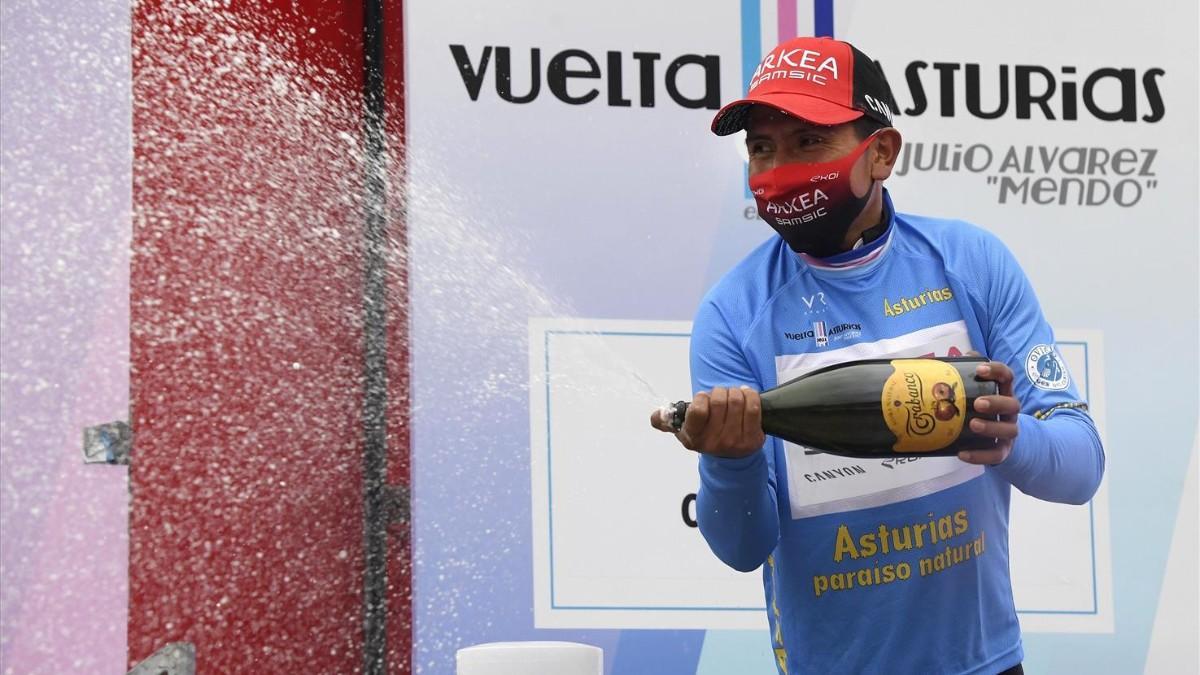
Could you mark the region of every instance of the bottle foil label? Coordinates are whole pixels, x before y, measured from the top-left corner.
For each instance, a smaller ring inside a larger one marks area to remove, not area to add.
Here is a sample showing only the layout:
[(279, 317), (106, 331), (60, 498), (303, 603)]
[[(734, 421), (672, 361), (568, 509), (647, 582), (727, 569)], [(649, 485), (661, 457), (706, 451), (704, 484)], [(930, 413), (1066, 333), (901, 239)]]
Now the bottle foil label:
[(935, 360), (917, 359), (899, 359), (891, 361), (895, 371), (885, 382), (882, 391), (881, 404), (884, 420), (897, 439), (893, 447), (896, 452), (929, 452), (945, 448), (956, 440), (962, 430), (966, 414), (966, 398), (963, 382), (958, 370), (951, 364)]

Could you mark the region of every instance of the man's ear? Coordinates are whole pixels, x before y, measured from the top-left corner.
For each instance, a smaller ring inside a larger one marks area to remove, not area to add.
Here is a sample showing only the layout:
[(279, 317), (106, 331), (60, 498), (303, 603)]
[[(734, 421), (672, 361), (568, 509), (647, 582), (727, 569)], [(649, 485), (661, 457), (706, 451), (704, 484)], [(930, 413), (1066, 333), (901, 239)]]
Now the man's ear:
[(881, 181), (890, 177), (893, 168), (897, 160), (903, 144), (901, 134), (895, 128), (887, 127), (877, 132), (875, 140), (870, 151), (870, 157), (871, 179)]

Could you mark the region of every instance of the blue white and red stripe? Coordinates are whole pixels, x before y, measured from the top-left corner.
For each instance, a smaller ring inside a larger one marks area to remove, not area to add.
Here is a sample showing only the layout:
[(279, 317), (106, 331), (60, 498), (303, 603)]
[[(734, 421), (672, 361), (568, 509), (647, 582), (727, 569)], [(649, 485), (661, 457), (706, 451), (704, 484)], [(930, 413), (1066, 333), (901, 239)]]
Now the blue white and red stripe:
[(741, 0), (743, 91), (748, 90), (750, 81), (756, 68), (765, 54), (778, 44), (801, 35), (834, 37), (834, 0), (812, 0), (811, 15), (807, 10), (809, 2), (800, 0)]
[(813, 327), (816, 347), (825, 347), (828, 343), (828, 336), (825, 321), (814, 321)]
[(889, 226), (888, 231), (873, 242), (851, 251), (827, 258), (817, 258), (801, 253), (797, 254), (809, 267), (820, 270), (836, 272), (840, 271), (859, 270), (870, 266), (880, 260), (890, 246), (893, 232)]
[(826, 258), (818, 258), (801, 253), (796, 254), (808, 267), (820, 273), (830, 273), (835, 274), (855, 272), (860, 273), (876, 266), (881, 260), (891, 246), (894, 232), (894, 210), (889, 193), (883, 189), (883, 212), (881, 220), (889, 224), (883, 234), (872, 241), (852, 250)]

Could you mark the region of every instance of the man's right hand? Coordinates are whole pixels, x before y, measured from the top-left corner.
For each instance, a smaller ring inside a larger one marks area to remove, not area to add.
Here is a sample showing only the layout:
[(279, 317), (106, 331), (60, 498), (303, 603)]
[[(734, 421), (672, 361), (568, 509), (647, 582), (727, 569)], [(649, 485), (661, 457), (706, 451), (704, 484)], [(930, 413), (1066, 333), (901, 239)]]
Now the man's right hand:
[(744, 386), (739, 388), (716, 387), (710, 392), (697, 394), (688, 407), (682, 428), (677, 433), (672, 429), (668, 420), (663, 419), (661, 411), (657, 410), (651, 415), (651, 425), (661, 431), (673, 433), (685, 448), (701, 453), (727, 458), (739, 458), (748, 456), (759, 450), (766, 441), (761, 424), (761, 402), (758, 391)]

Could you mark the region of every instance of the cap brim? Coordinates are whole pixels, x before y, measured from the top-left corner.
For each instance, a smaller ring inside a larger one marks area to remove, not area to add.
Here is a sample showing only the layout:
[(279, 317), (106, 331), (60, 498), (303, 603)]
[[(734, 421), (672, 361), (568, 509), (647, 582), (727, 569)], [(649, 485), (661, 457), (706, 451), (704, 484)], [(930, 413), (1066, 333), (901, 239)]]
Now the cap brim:
[(830, 101), (801, 94), (787, 93), (765, 93), (754, 97), (738, 100), (723, 107), (714, 117), (711, 128), (716, 135), (725, 136), (745, 129), (747, 115), (753, 105), (764, 105), (811, 123), (826, 126), (840, 124), (863, 117), (863, 112)]

